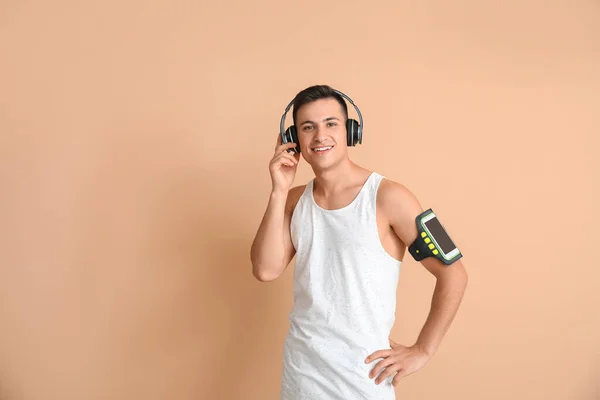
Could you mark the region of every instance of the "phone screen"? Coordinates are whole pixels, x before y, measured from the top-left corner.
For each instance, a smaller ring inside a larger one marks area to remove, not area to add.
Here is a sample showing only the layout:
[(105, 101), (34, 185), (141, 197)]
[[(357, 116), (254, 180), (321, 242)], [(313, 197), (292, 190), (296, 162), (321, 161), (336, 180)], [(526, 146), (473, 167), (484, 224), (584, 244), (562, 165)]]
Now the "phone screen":
[(440, 223), (436, 216), (430, 220), (424, 223), (431, 233), (435, 240), (439, 245), (441, 249), (446, 255), (456, 248), (456, 246), (452, 241)]

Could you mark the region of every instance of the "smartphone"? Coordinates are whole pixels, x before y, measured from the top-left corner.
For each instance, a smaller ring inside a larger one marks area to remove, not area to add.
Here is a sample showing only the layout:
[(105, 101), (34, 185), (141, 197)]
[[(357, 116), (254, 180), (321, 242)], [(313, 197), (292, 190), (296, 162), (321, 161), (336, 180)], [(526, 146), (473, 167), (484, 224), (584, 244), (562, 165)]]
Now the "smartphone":
[(440, 252), (443, 258), (449, 261), (461, 254), (459, 250), (439, 221), (435, 213), (432, 212), (421, 219), (424, 230), (434, 243), (436, 247)]

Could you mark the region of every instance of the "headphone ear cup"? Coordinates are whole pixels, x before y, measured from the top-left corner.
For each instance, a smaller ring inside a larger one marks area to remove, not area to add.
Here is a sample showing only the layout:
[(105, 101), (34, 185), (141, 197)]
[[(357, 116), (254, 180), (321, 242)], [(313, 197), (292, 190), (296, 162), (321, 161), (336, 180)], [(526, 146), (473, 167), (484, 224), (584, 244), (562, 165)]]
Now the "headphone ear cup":
[(285, 138), (284, 143), (296, 143), (296, 147), (291, 149), (292, 151), (296, 153), (300, 153), (299, 140), (298, 142), (297, 131), (295, 125), (291, 125), (285, 132)]
[(346, 123), (347, 135), (347, 144), (349, 147), (353, 147), (357, 144), (362, 142), (362, 128), (358, 122), (354, 119), (348, 119)]

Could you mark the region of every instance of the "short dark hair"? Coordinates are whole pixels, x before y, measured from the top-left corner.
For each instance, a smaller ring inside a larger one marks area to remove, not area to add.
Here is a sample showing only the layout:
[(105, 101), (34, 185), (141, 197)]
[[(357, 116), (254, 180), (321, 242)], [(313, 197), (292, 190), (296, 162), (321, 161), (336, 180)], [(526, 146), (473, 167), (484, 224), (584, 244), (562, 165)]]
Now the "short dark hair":
[(296, 126), (296, 120), (297, 112), (300, 108), (302, 106), (306, 104), (320, 99), (333, 98), (338, 101), (343, 110), (344, 118), (348, 120), (348, 110), (347, 105), (343, 97), (337, 93), (334, 89), (327, 85), (313, 85), (299, 92), (293, 100), (293, 121)]

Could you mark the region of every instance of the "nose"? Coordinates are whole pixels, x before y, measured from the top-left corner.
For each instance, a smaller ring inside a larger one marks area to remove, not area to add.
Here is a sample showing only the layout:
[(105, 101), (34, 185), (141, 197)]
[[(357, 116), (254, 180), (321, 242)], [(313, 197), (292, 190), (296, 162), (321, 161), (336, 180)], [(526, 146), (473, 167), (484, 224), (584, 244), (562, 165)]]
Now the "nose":
[(326, 139), (325, 134), (325, 130), (320, 128), (321, 127), (316, 126), (314, 129), (314, 141), (317, 142), (321, 142)]

